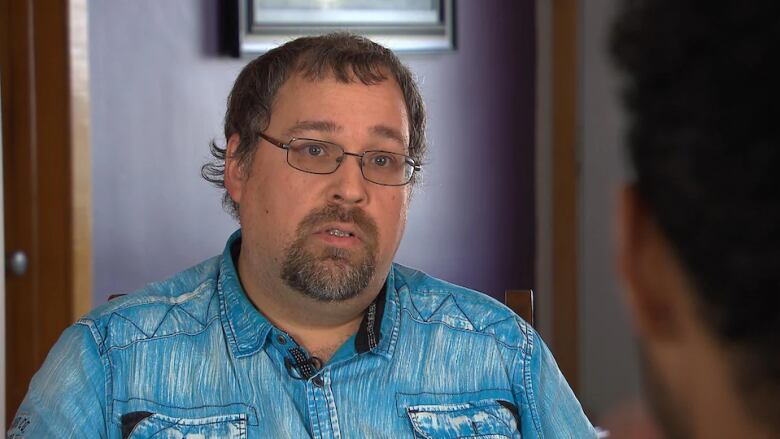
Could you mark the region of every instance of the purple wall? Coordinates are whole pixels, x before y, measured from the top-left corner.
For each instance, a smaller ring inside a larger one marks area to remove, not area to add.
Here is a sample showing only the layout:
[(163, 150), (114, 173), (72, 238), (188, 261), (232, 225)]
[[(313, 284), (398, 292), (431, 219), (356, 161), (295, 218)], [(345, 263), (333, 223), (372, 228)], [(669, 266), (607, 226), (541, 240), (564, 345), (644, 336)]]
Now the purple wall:
[[(200, 165), (208, 158), (207, 141), (220, 136), (226, 96), (244, 61), (216, 56), (216, 1), (168, 0), (124, 0), (107, 2), (89, 2), (94, 204), (94, 301), (101, 304), (110, 293), (132, 290), (147, 282), (160, 279), (219, 252), (236, 224), (220, 209), (219, 193), (199, 178)], [(423, 185), (416, 190), (406, 234), (396, 260), (448, 280), (500, 297), (504, 289), (534, 287), (534, 48), (534, 1), (456, 1), (458, 50), (450, 53), (402, 56), (418, 77), (429, 114), (429, 155)]]

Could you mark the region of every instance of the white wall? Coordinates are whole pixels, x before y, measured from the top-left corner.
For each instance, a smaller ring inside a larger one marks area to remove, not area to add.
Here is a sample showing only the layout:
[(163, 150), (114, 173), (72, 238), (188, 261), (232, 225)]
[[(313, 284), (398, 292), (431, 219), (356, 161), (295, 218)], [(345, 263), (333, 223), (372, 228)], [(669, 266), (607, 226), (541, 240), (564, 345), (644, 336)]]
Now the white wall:
[(639, 393), (639, 377), (635, 342), (623, 303), (615, 269), (613, 247), (614, 223), (613, 218), (616, 190), (625, 175), (622, 147), (623, 114), (618, 95), (618, 75), (612, 68), (607, 48), (608, 31), (618, 0), (582, 0), (579, 5), (579, 110), (579, 158), (580, 162), (578, 243), (580, 308), (580, 375), (582, 403), (597, 417), (607, 410)]

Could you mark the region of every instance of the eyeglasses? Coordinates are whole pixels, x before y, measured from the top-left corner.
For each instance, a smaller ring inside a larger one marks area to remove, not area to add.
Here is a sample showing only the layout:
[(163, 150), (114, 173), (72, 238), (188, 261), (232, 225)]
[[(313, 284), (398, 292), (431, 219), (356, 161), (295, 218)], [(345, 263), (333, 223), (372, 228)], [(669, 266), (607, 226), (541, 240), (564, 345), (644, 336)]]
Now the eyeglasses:
[(422, 166), (406, 155), (386, 151), (376, 150), (365, 151), (360, 154), (346, 152), (343, 147), (337, 144), (320, 140), (305, 138), (293, 138), (287, 143), (280, 142), (263, 133), (259, 133), (260, 137), (277, 147), (287, 151), (287, 162), (291, 167), (304, 172), (315, 174), (330, 174), (335, 172), (344, 160), (345, 156), (353, 156), (358, 158), (362, 175), (366, 180), (380, 185), (391, 186), (403, 186), (410, 182), (415, 171), (419, 171)]

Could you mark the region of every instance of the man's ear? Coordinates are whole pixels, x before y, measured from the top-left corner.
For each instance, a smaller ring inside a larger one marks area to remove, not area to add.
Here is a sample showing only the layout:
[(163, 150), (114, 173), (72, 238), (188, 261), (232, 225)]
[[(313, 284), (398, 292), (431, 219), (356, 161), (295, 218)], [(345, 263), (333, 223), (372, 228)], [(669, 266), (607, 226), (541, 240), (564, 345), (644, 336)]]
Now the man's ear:
[(681, 328), (679, 319), (684, 318), (682, 297), (690, 292), (684, 290), (685, 283), (679, 263), (668, 241), (659, 228), (653, 216), (639, 195), (634, 186), (629, 185), (621, 189), (617, 205), (617, 224), (616, 251), (618, 270), (622, 277), (626, 297), (635, 327), (643, 338), (661, 340), (677, 337)]
[(245, 177), (245, 173), (237, 159), (235, 153), (240, 143), (240, 138), (238, 134), (232, 134), (228, 140), (226, 148), (224, 175), (224, 185), (231, 198), (236, 204), (240, 204)]

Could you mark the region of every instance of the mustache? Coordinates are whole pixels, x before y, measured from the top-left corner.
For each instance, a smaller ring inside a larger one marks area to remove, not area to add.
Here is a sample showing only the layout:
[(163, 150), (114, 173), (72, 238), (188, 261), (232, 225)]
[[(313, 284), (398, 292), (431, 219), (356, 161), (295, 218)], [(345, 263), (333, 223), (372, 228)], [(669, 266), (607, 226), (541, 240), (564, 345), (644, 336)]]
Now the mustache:
[(313, 211), (306, 215), (299, 225), (298, 230), (298, 235), (303, 236), (308, 234), (318, 226), (324, 223), (333, 222), (351, 223), (357, 226), (368, 241), (369, 244), (373, 244), (377, 240), (378, 234), (378, 228), (374, 220), (362, 209), (358, 207), (348, 209), (337, 205), (328, 205), (324, 207)]

